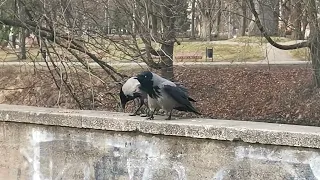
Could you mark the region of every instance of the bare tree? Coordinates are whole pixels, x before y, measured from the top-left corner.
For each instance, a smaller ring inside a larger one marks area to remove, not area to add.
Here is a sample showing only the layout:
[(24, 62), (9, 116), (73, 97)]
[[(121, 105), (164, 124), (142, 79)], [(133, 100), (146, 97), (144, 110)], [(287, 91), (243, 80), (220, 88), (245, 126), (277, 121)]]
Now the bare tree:
[(302, 12), (302, 5), (301, 1), (296, 0), (292, 0), (291, 9), (292, 7), (291, 15), (289, 19), (289, 22), (292, 23), (292, 39), (297, 39), (295, 40), (303, 39), (303, 35), (301, 30)]
[(191, 17), (191, 35), (190, 39), (196, 39), (195, 34), (195, 24), (196, 8), (196, 0), (190, 0), (192, 1), (191, 4), (191, 14), (192, 12)]
[[(110, 0), (96, 0), (93, 4), (91, 0), (63, 1), (21, 0), (13, 1), (6, 1), (0, 8), (1, 15), (0, 20), (1, 26), (0, 31), (5, 33), (5, 30), (9, 28), (13, 29), (13, 34), (20, 32), (20, 44), (21, 52), (20, 57), (24, 60), (23, 54), (27, 55), (26, 59), (45, 62), (54, 83), (58, 89), (65, 89), (81, 109), (94, 108), (95, 102), (101, 102), (97, 97), (99, 93), (80, 76), (78, 71), (83, 71), (87, 73), (90, 81), (95, 79), (109, 86), (103, 79), (108, 78), (113, 81), (112, 86), (118, 86), (126, 76), (113, 67), (109, 62), (145, 62), (149, 68), (161, 70), (162, 76), (173, 79), (173, 50), (177, 32), (184, 32), (186, 20), (187, 0), (180, 1), (172, 0), (163, 1), (159, 0), (126, 0), (122, 1)], [(25, 31), (36, 36), (38, 53), (34, 53), (34, 49), (25, 49)], [(105, 73), (91, 66), (92, 62), (99, 65)], [(107, 94), (113, 97), (113, 93), (107, 91)]]
[(241, 26), (241, 36), (245, 36), (246, 35), (247, 23), (248, 19), (247, 21), (247, 9), (246, 0), (242, 0), (241, 3), (242, 14), (242, 18), (240, 19), (242, 19)]
[(309, 0), (306, 6), (307, 9), (310, 28), (310, 36), (308, 40), (306, 41), (290, 45), (283, 45), (279, 44), (272, 40), (271, 36), (270, 35), (261, 22), (258, 14), (255, 8), (255, 4), (254, 4), (253, 0), (247, 0), (247, 2), (255, 18), (255, 22), (260, 31), (270, 44), (277, 48), (281, 49), (286, 50), (296, 49), (306, 47), (310, 49), (310, 55), (313, 67), (314, 81), (316, 87), (320, 87), (320, 65), (319, 61), (320, 49), (320, 33), (319, 24), (317, 16), (318, 12), (318, 8), (317, 4), (315, 0)]
[(204, 40), (211, 41), (212, 39), (212, 35), (211, 37), (213, 25), (214, 23), (216, 11), (215, 13), (214, 8), (216, 4), (216, 0), (199, 0), (197, 2), (201, 15), (201, 30), (200, 37)]
[[(93, 6), (87, 1), (71, 2), (73, 1), (61, 1), (61, 3), (56, 1), (43, 1), (35, 0), (31, 2), (22, 0), (16, 0), (15, 5), (10, 8), (5, 8), (1, 7), (1, 12), (6, 15), (0, 17), (0, 23), (13, 29), (20, 29), (20, 36), (21, 58), (24, 59), (25, 50), (25, 32), (28, 31), (33, 33), (36, 37), (39, 44), (40, 58), (35, 54), (29, 53), (26, 58), (33, 60), (40, 60), (46, 63), (52, 78), (58, 89), (64, 87), (77, 103), (80, 108), (88, 108), (88, 102), (95, 98), (93, 94), (91, 99), (82, 98), (76, 86), (86, 86), (76, 82), (68, 74), (78, 70), (81, 67), (71, 67), (73, 61), (77, 61), (81, 64), (83, 69), (88, 72), (89, 76), (99, 79), (103, 78), (100, 73), (90, 67), (89, 62), (96, 62), (114, 82), (120, 82), (124, 76), (106, 62), (103, 59), (108, 52), (109, 47), (112, 45), (113, 41), (103, 34), (101, 30), (103, 26), (100, 19), (102, 11)], [(88, 29), (98, 24), (97, 29), (90, 33), (84, 34)], [(104, 42), (99, 41), (102, 37), (106, 37)], [(105, 55), (100, 56), (101, 52)], [(84, 18), (88, 17), (88, 21)], [(14, 38), (12, 39), (15, 44)]]
[[(255, 6), (250, 8), (254, 8), (258, 15), (258, 16), (253, 18), (259, 18), (259, 19), (265, 30), (269, 35), (273, 36), (278, 34), (278, 28), (279, 8), (279, 0), (269, 0), (265, 1), (259, 0), (255, 0), (251, 2)], [(256, 35), (260, 36), (261, 34), (258, 27), (255, 25), (255, 21), (252, 21), (249, 26), (249, 35), (256, 36)]]
[[(20, 44), (19, 42), (20, 52), (21, 50), (19, 58), (23, 60), (27, 59), (26, 52), (26, 41), (25, 43), (26, 35), (26, 30), (24, 28), (20, 28), (19, 36), (19, 40)], [(22, 3), (19, 1), (17, 5), (18, 7), (19, 15), (19, 17), (23, 22), (25, 18), (25, 15), (24, 6), (20, 4)]]
[(220, 32), (221, 21), (222, 11), (223, 1), (221, 0), (217, 0), (217, 11), (216, 26), (216, 35), (219, 36)]
[[(115, 7), (124, 12), (125, 17), (130, 20), (136, 28), (134, 32), (129, 27), (126, 29), (128, 34), (132, 39), (132, 50), (138, 55), (135, 55), (143, 60), (150, 68), (161, 69), (161, 75), (169, 79), (173, 79), (173, 55), (174, 43), (177, 42), (176, 38), (176, 34), (181, 28), (181, 23), (177, 24), (181, 18), (186, 16), (185, 11), (187, 8), (187, 0), (179, 1), (172, 0), (160, 1), (153, 1), (149, 0), (145, 1), (135, 0), (127, 0), (125, 1), (115, 1)], [(144, 48), (139, 47), (137, 43), (141, 39)], [(122, 51), (127, 51), (128, 46), (122, 46)], [(159, 63), (155, 62), (154, 56), (159, 57)]]

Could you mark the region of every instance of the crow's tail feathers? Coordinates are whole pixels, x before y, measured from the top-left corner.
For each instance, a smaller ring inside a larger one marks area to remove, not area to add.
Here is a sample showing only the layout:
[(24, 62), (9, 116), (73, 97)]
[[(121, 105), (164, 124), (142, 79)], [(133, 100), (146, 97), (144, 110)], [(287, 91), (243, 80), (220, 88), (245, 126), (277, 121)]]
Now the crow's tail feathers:
[(197, 101), (190, 97), (188, 97), (188, 100), (193, 102), (197, 102)]

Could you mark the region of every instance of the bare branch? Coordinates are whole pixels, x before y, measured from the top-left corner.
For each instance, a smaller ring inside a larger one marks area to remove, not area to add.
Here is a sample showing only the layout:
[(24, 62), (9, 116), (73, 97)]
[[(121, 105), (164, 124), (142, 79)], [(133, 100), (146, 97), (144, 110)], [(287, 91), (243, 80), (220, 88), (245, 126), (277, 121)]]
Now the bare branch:
[(261, 23), (260, 19), (256, 10), (255, 9), (253, 0), (247, 0), (248, 5), (252, 12), (255, 18), (255, 22), (257, 26), (263, 35), (271, 45), (275, 47), (280, 49), (287, 50), (296, 49), (306, 47), (310, 47), (310, 42), (308, 41), (303, 42), (294, 44), (292, 45), (283, 45), (279, 44), (273, 40), (272, 39), (267, 33), (264, 28), (262, 24)]

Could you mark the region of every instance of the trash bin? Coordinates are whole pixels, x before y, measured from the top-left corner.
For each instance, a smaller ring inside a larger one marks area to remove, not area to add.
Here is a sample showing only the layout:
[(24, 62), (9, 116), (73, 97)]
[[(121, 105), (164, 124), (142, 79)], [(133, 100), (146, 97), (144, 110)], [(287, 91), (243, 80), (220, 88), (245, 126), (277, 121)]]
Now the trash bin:
[(41, 49), (40, 51), (41, 51), (42, 56), (44, 60), (46, 60), (46, 56), (47, 54), (46, 50)]
[(211, 58), (213, 62), (213, 48), (206, 48), (206, 61), (207, 59), (207, 58)]
[(207, 56), (208, 58), (212, 58), (213, 56), (213, 49), (211, 48), (207, 48)]

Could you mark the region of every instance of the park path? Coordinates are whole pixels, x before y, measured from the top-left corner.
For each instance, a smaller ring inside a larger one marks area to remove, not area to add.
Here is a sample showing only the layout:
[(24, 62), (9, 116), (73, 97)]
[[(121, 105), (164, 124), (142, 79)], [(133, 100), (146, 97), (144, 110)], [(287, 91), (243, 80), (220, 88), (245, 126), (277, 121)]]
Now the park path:
[[(264, 61), (271, 61), (269, 62), (278, 61), (284, 61), (301, 60), (296, 58), (295, 58), (291, 56), (288, 50), (282, 50), (277, 48), (273, 46), (269, 43), (268, 42), (265, 48), (265, 53), (266, 51), (267, 55)], [(289, 45), (301, 42), (303, 41), (290, 41), (288, 42), (284, 42), (279, 44), (288, 45)]]
[(273, 46), (269, 43), (268, 42), (264, 48), (264, 50), (266, 57), (263, 61), (267, 61), (271, 62), (276, 61), (284, 61), (297, 60), (291, 56), (288, 52), (289, 51), (282, 50), (277, 48)]

